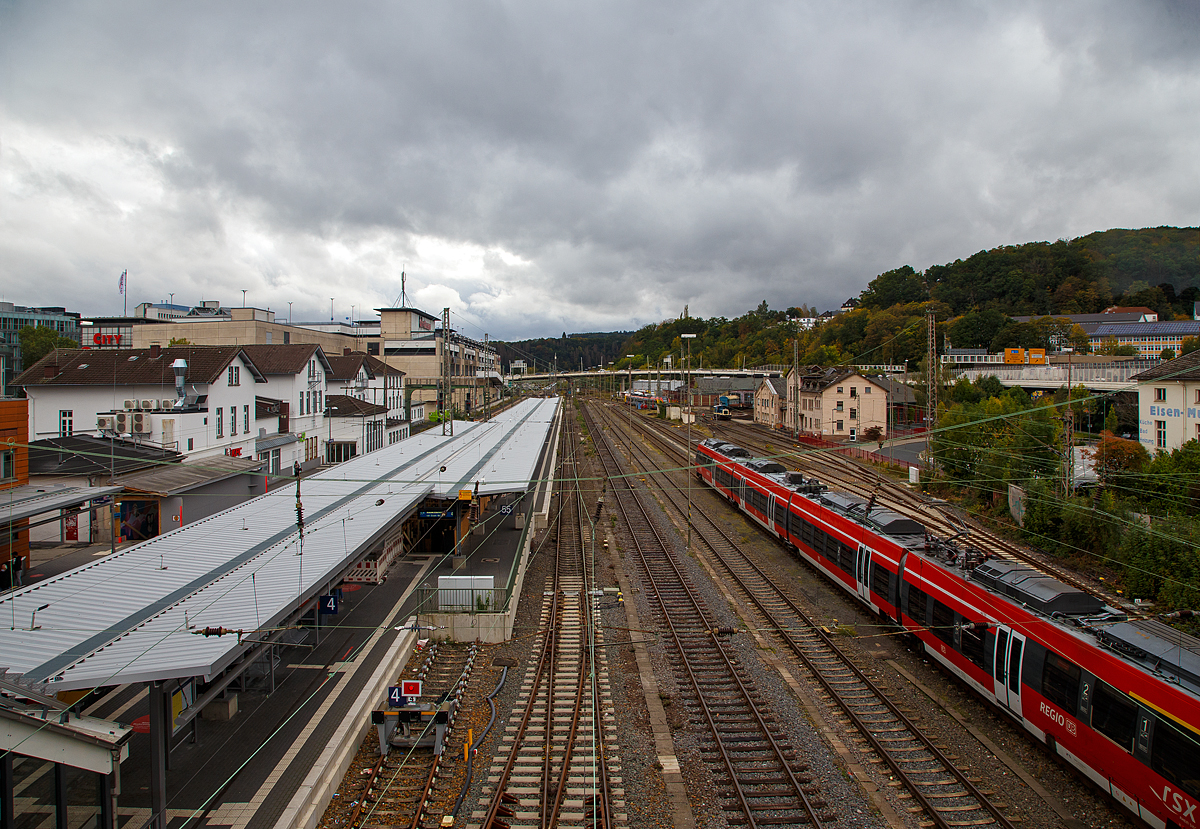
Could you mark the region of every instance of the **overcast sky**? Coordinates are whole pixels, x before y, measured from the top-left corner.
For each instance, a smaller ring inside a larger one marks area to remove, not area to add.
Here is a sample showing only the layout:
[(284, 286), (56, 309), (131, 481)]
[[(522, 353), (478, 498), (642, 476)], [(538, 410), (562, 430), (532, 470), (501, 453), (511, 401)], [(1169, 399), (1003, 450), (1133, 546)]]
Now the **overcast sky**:
[(758, 305), (835, 307), (883, 271), (906, 263), (922, 269), (998, 245), (1082, 235), (1101, 228), (1200, 224), (1200, 3), (1174, 1), (928, 2), (466, 2), (0, 2), (0, 298), (26, 305), (62, 305), (89, 315), (122, 313), (117, 276), (129, 269), (129, 302), (213, 300), (264, 307), (305, 320), (339, 318), (395, 302), (406, 269), (409, 302), (438, 315), (446, 305), (466, 334), (508, 339), (632, 328), (681, 314), (736, 316)]

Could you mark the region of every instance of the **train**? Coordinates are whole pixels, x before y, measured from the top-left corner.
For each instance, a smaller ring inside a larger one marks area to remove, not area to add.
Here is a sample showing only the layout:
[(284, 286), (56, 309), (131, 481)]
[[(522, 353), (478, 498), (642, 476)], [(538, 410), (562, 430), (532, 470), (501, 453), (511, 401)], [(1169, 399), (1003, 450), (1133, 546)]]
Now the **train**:
[(926, 653), (1151, 827), (1197, 829), (1200, 813), (1200, 640), (1155, 619), (1133, 619), (1094, 596), (1019, 563), (988, 556), (963, 538), (937, 539), (920, 522), (821, 483), (719, 438), (710, 438), (696, 445), (695, 475), (856, 600), (920, 641)]

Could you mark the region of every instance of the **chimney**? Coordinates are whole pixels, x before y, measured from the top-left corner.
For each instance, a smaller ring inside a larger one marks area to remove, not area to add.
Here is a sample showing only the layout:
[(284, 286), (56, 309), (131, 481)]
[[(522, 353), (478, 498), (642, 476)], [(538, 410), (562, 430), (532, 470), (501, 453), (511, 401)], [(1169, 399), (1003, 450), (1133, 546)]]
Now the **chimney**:
[(48, 364), (44, 366), (44, 378), (54, 378), (59, 372), (59, 366), (52, 364)]
[(344, 347), (343, 350), (343, 356), (349, 356), (352, 352), (351, 348), (349, 347)]
[(159, 358), (161, 353), (161, 344), (152, 344), (150, 347), (150, 358), (153, 359)]

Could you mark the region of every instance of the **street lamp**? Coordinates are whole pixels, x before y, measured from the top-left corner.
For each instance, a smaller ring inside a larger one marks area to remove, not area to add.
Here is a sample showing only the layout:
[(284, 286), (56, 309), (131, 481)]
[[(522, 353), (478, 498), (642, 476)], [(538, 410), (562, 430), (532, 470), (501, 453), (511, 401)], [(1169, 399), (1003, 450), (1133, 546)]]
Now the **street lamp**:
[(687, 343), (687, 354), (685, 360), (685, 384), (688, 402), (687, 409), (687, 455), (684, 467), (687, 478), (687, 535), (686, 550), (690, 553), (691, 525), (691, 484), (692, 480), (691, 465), (693, 459), (691, 431), (693, 418), (692, 407), (692, 398), (690, 382), (690, 350), (691, 340), (695, 338), (697, 334), (681, 334), (681, 338)]

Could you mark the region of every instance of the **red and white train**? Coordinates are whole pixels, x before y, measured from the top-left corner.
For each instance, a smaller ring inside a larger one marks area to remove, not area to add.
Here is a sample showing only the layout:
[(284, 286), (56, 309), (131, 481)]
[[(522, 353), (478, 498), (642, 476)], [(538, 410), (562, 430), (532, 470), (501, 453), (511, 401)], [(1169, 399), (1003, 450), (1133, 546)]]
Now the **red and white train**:
[(1197, 829), (1200, 819), (1200, 641), (1155, 620), (1133, 620), (1095, 597), (1022, 565), (984, 557), (975, 549), (931, 538), (921, 523), (844, 493), (838, 493), (771, 460), (756, 460), (740, 446), (712, 438), (697, 445), (695, 474), (861, 602), (917, 637), (928, 653), (1151, 826)]

